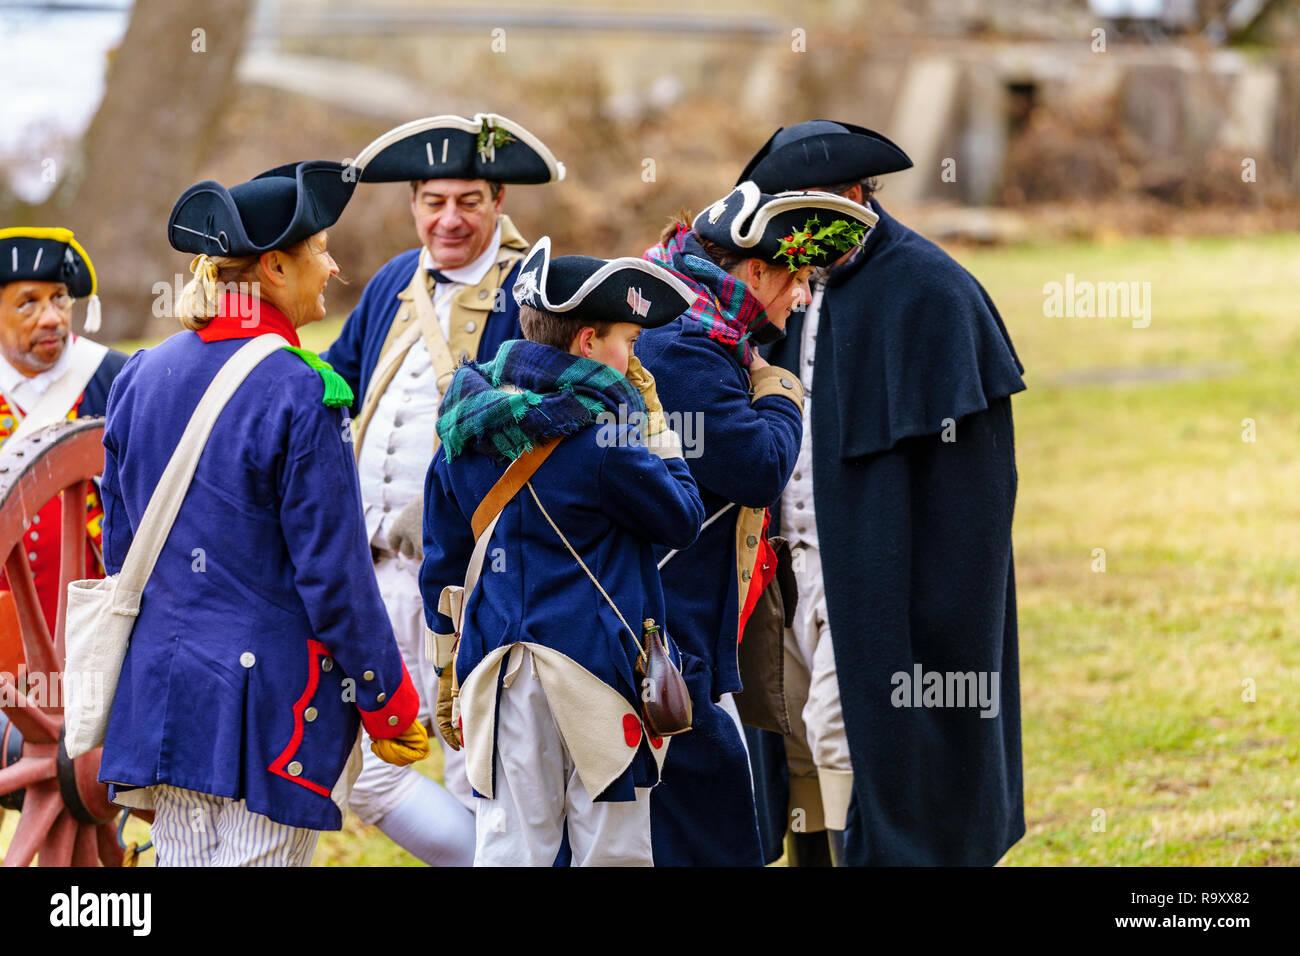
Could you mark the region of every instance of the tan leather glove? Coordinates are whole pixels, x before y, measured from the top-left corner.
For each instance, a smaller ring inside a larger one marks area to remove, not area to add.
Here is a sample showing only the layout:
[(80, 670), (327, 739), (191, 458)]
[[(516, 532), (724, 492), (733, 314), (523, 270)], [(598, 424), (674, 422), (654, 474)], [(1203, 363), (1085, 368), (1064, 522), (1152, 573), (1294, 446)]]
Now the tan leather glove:
[(435, 713), (436, 721), (445, 743), (454, 750), (460, 750), (463, 745), (463, 739), (454, 714), (454, 704), (459, 691), (454, 685), (454, 662), (445, 666), (439, 678), (437, 703)]
[(417, 496), (405, 505), (391, 523), (388, 538), (389, 548), (411, 559), (423, 559), (423, 494)]
[(646, 405), (648, 416), (647, 436), (659, 434), (667, 430), (667, 426), (662, 404), (658, 396), (654, 378), (644, 367), (637, 356), (633, 354), (629, 358), (626, 376), (629, 382), (641, 393)]
[(387, 763), (398, 766), (405, 766), (427, 757), (430, 752), (428, 735), (422, 723), (417, 718), (403, 733), (394, 738), (373, 740), (371, 744), (372, 751), (381, 759)]

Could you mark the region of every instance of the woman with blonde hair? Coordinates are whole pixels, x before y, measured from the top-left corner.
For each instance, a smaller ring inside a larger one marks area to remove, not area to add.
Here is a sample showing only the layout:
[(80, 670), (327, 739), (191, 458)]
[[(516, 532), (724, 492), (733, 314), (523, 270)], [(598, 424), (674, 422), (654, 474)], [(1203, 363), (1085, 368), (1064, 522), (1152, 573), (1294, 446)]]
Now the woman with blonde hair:
[[(308, 865), (320, 830), (339, 829), (351, 784), (360, 767), (359, 732), (364, 723), (382, 759), (405, 764), (428, 754), (426, 731), (416, 719), (419, 698), (403, 664), (370, 565), (347, 413), (352, 393), (328, 365), (299, 346), (297, 329), (325, 316), (324, 287), (339, 270), (327, 249), (326, 228), (336, 222), (356, 182), (342, 164), (317, 161), (280, 167), (229, 190), (211, 180), (188, 188), (173, 208), (167, 230), (172, 247), (197, 255), (176, 310), (186, 331), (132, 357), (115, 383), (108, 404), (103, 482), (105, 565), (114, 574), (140, 551), (160, 548), (147, 581), (110, 715), (99, 775), (120, 805), (156, 809), (153, 836), (160, 865)], [(192, 423), (217, 406), (213, 390), (243, 360), (251, 364), (210, 427), (187, 488), (163, 475)], [(135, 540), (161, 482), (160, 496), (183, 496), (170, 531)]]

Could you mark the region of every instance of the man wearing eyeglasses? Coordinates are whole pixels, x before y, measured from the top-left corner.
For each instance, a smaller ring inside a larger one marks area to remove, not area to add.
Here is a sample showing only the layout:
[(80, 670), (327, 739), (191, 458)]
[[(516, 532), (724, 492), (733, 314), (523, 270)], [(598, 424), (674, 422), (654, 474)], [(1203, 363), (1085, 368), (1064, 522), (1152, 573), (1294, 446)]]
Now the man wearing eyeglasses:
[[(70, 332), (75, 299), (88, 296), (86, 327), (89, 332), (99, 328), (99, 308), (93, 264), (70, 230), (57, 228), (0, 228), (0, 459), (11, 459), (13, 448), (41, 428), (62, 420), (104, 415), (109, 388), (128, 356)], [(51, 634), (55, 631), (59, 584), (61, 502), (55, 498), (33, 517), (23, 539), (41, 607)], [(99, 555), (102, 513), (96, 490), (87, 495), (87, 577), (102, 576)], [(0, 578), (0, 671), (13, 671), (2, 650), (17, 648), (15, 619), (6, 578)]]
[[(337, 340), (323, 356), (347, 380), (357, 398), (353, 421), (353, 438), (376, 575), (398, 642), (421, 695), (421, 718), (431, 717), (437, 700), (439, 674), (424, 652), (426, 631), (418, 574), (423, 555), (423, 485), (438, 441), (435, 429), (439, 406), (455, 366), (467, 358), (489, 361), (505, 340), (522, 338), (516, 302), (510, 292), (529, 244), (502, 211), (508, 184), (534, 184), (560, 180), (564, 170), (541, 141), (516, 123), (494, 114), (479, 114), (472, 118), (444, 115), (407, 123), (376, 138), (356, 158), (361, 183), (409, 182), (411, 209), (420, 245), (391, 259), (371, 280)], [(470, 865), (475, 843), (473, 800), (461, 754), (443, 740), (445, 791), (411, 767), (395, 767), (369, 757), (352, 791), (350, 807), (362, 818), (429, 865)], [(431, 734), (441, 739), (431, 718)]]

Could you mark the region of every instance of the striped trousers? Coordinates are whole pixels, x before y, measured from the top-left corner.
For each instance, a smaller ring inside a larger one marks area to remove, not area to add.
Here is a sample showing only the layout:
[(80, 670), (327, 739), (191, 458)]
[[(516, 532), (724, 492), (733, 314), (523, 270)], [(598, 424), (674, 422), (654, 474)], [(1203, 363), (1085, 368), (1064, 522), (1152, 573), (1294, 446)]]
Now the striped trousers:
[(309, 866), (320, 831), (282, 825), (261, 814), (248, 810), (245, 801), (219, 797), (167, 785), (152, 787), (156, 814), (150, 831), (156, 852), (156, 866), (205, 867), (304, 867)]

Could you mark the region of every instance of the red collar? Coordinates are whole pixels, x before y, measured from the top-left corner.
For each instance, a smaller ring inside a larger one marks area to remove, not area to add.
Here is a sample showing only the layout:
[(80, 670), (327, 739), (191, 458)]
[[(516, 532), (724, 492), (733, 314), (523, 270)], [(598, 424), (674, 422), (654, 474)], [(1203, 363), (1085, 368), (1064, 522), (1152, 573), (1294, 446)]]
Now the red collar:
[(270, 332), (279, 334), (295, 347), (300, 347), (300, 341), (296, 330), (289, 319), (269, 302), (240, 293), (226, 292), (218, 305), (218, 315), (203, 329), (196, 332), (203, 342), (251, 338)]

